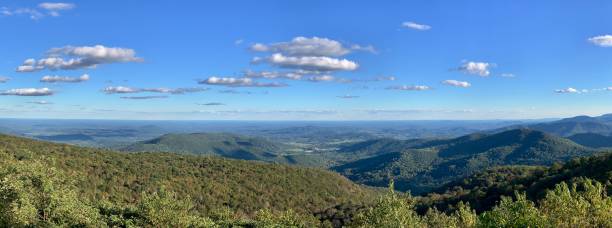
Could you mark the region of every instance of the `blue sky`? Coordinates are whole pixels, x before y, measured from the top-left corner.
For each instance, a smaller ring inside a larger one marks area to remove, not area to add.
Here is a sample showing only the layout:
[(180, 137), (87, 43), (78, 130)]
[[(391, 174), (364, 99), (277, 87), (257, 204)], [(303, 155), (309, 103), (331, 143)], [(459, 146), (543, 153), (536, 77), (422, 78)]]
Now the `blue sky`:
[(0, 117), (49, 118), (255, 120), (390, 120), (413, 119), (517, 119), (596, 115), (612, 112), (612, 38), (611, 1), (255, 1), (88, 1), (50, 2), (27, 0), (0, 1), (0, 99)]

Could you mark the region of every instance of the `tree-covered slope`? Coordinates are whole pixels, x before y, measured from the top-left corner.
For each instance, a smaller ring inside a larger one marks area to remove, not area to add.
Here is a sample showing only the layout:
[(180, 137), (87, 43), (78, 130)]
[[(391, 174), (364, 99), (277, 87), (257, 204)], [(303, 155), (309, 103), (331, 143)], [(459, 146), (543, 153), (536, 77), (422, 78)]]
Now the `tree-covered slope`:
[(197, 210), (202, 213), (221, 208), (228, 207), (239, 213), (250, 214), (262, 208), (269, 208), (273, 210), (283, 210), (290, 209), (301, 212), (308, 212), (345, 202), (357, 202), (369, 199), (373, 192), (357, 185), (345, 178), (332, 172), (310, 168), (303, 168), (249, 161), (234, 160), (208, 156), (194, 156), (169, 153), (124, 153), (44, 142), (4, 135), (0, 135), (0, 164), (10, 161), (37, 161), (64, 172), (68, 175), (67, 179), (75, 180), (79, 194), (94, 201), (106, 200), (119, 205), (137, 201), (141, 192), (154, 192), (163, 186), (167, 190), (176, 192), (179, 197), (191, 196)]
[(424, 198), (422, 208), (427, 208), (434, 206), (442, 210), (452, 209), (453, 205), (461, 201), (469, 203), (475, 209), (479, 212), (491, 209), (496, 203), (500, 200), (501, 196), (512, 196), (515, 191), (526, 192), (528, 197), (532, 200), (536, 201), (544, 198), (546, 191), (553, 189), (554, 186), (562, 182), (570, 183), (579, 182), (584, 178), (588, 178), (603, 183), (607, 190), (608, 195), (612, 194), (612, 152), (599, 155), (573, 159), (562, 165), (557, 163), (549, 167), (537, 166), (509, 166), (495, 167), (459, 180), (454, 181), (436, 190)]
[(583, 134), (579, 134), (573, 135), (567, 138), (581, 145), (594, 148), (597, 148), (612, 147), (612, 136), (607, 136), (594, 133), (581, 133)]
[(425, 143), (432, 147), (420, 149), (409, 149), (399, 152), (385, 154), (364, 159), (334, 167), (334, 169), (356, 182), (376, 186), (386, 186), (390, 180), (394, 179), (399, 190), (409, 190), (416, 194), (421, 194), (449, 182), (495, 166), (506, 165), (549, 165), (558, 161), (565, 161), (575, 157), (591, 155), (598, 152), (576, 144), (568, 140), (540, 132), (526, 129), (517, 129), (491, 135), (474, 134), (454, 139)]
[(223, 157), (247, 160), (262, 160), (269, 161), (277, 159), (280, 149), (279, 145), (262, 138), (250, 137), (224, 133), (195, 133), (191, 134), (167, 134), (157, 138), (150, 140), (133, 144), (124, 148), (123, 151), (140, 152), (168, 152), (185, 154), (204, 155), (217, 155)]

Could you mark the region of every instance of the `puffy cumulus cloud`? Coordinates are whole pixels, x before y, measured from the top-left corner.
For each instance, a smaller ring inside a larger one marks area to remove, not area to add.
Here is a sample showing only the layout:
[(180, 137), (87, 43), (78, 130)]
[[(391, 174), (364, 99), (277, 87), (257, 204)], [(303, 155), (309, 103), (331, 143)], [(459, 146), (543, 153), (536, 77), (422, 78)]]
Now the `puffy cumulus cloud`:
[(266, 62), (272, 65), (284, 68), (290, 68), (307, 70), (318, 71), (352, 71), (356, 70), (359, 66), (358, 64), (352, 61), (345, 59), (340, 59), (328, 57), (318, 56), (286, 56), (280, 53), (276, 53), (267, 58), (257, 58), (253, 59), (253, 63), (257, 63)]
[(11, 89), (3, 91), (0, 92), (0, 95), (11, 96), (50, 96), (54, 94), (54, 93), (51, 89), (47, 88), (19, 88), (17, 89)]
[(361, 96), (349, 95), (344, 95), (340, 96), (336, 96), (339, 98), (346, 99), (353, 99), (358, 98)]
[(87, 74), (83, 74), (82, 76), (78, 77), (55, 76), (49, 76), (51, 75), (43, 76), (40, 80), (40, 82), (49, 83), (58, 83), (62, 82), (69, 83), (76, 83), (88, 81), (90, 78), (91, 77)]
[(119, 98), (123, 99), (138, 100), (158, 99), (164, 99), (169, 97), (167, 96), (123, 96)]
[(336, 80), (336, 78), (330, 75), (320, 75), (318, 76), (313, 76), (308, 78), (307, 80), (311, 82), (328, 82)]
[(422, 85), (403, 85), (401, 86), (397, 86), (387, 87), (388, 90), (396, 90), (413, 91), (420, 91), (431, 90), (432, 88), (428, 86)]
[(430, 30), (431, 28), (431, 26), (423, 24), (415, 23), (417, 22), (413, 22), (407, 21), (409, 22), (403, 22), (401, 26), (405, 28), (417, 30), (422, 31)]
[(224, 77), (219, 77), (213, 76), (198, 82), (200, 84), (215, 85), (233, 87), (283, 87), (288, 86), (287, 84), (275, 82), (265, 83), (261, 82), (257, 82), (250, 78), (246, 78)]
[(612, 47), (612, 35), (599, 35), (601, 36), (597, 36), (589, 38), (588, 41), (598, 46), (605, 47)]
[(443, 84), (457, 87), (461, 87), (466, 88), (471, 86), (471, 84), (470, 83), (465, 81), (451, 80), (447, 80), (440, 82)]
[(197, 105), (208, 106), (221, 106), (225, 105), (224, 103), (216, 102), (211, 102), (207, 103), (202, 103)]
[(17, 67), (16, 72), (30, 72), (39, 71), (44, 69), (57, 70), (70, 70), (95, 67), (101, 64), (106, 64), (128, 62), (140, 62), (144, 59), (137, 57), (133, 49), (114, 47), (106, 47), (102, 45), (97, 45), (93, 46), (83, 46), (79, 47), (71, 46), (67, 46), (59, 48), (53, 48), (47, 51), (47, 57), (38, 60), (32, 59), (26, 59), (22, 65)]
[(493, 65), (489, 63), (483, 62), (478, 62), (468, 61), (458, 68), (458, 70), (468, 74), (472, 74), (482, 76), (482, 77), (486, 77), (490, 75), (490, 69)]
[(137, 93), (148, 92), (155, 93), (178, 94), (193, 93), (207, 91), (207, 88), (136, 88), (120, 86), (115, 87), (111, 86), (104, 89), (103, 88), (103, 92), (107, 94), (116, 94)]
[(2, 76), (0, 76), (0, 83), (5, 83), (9, 81), (10, 79), (10, 78)]
[(570, 87), (563, 89), (559, 89), (555, 90), (555, 93), (571, 93), (575, 94), (586, 93), (590, 92), (588, 90), (584, 89), (581, 90)]
[(326, 38), (313, 37), (309, 38), (300, 36), (294, 38), (288, 42), (283, 42), (268, 44), (257, 43), (252, 45), (250, 49), (257, 52), (277, 52), (292, 56), (341, 56), (350, 53), (351, 49), (347, 48), (341, 43), (337, 41)]

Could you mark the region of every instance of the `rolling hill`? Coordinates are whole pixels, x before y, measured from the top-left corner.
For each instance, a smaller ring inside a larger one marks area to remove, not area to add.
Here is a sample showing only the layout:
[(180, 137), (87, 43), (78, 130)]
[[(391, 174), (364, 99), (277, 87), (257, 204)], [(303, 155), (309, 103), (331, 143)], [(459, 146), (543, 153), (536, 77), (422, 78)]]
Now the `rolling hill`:
[(192, 134), (167, 134), (154, 139), (133, 144), (122, 149), (123, 151), (138, 152), (169, 152), (182, 154), (203, 155), (215, 155), (228, 158), (247, 160), (256, 160), (271, 161), (280, 159), (278, 155), (281, 149), (279, 145), (262, 138), (250, 137), (237, 135), (226, 133), (194, 133)]
[(599, 148), (612, 147), (612, 136), (607, 136), (594, 133), (581, 133), (583, 134), (578, 134), (567, 137), (569, 139), (581, 145), (594, 148)]
[(505, 165), (549, 165), (555, 162), (568, 160), (575, 157), (586, 156), (597, 153), (596, 150), (584, 147), (565, 139), (541, 132), (525, 129), (516, 129), (490, 135), (480, 134), (475, 134), (448, 140), (429, 142), (398, 152), (391, 152), (337, 166), (332, 169), (359, 183), (375, 186), (386, 186), (391, 179), (395, 179), (395, 186), (400, 190), (409, 190), (415, 194), (421, 194), (441, 186), (452, 181), (486, 169), (491, 167)]
[(329, 171), (311, 168), (304, 168), (250, 161), (233, 160), (211, 156), (197, 156), (168, 153), (126, 153), (45, 142), (0, 134), (0, 165), (15, 162), (29, 163), (40, 162), (53, 169), (60, 170), (67, 175), (66, 180), (73, 180), (81, 196), (94, 201), (105, 201), (118, 205), (130, 204), (137, 200), (142, 192), (151, 192), (163, 188), (175, 192), (181, 197), (189, 195), (194, 202), (195, 210), (202, 214), (227, 207), (241, 214), (251, 214), (262, 208), (268, 208), (274, 210), (291, 210), (309, 213), (313, 211), (346, 202), (361, 202), (370, 200), (376, 193), (353, 183), (340, 175)]

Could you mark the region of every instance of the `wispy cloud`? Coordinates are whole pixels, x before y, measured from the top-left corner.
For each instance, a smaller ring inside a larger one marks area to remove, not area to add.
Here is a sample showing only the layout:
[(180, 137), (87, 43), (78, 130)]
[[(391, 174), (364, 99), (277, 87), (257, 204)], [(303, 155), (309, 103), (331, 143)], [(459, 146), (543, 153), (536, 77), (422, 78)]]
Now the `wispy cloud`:
[(392, 90), (396, 90), (413, 91), (420, 91), (431, 90), (432, 88), (428, 86), (422, 85), (404, 85), (400, 86), (394, 86), (388, 87), (385, 89)]
[(39, 100), (41, 101), (31, 101), (26, 103), (41, 105), (48, 105), (53, 104), (53, 103), (43, 100)]
[(39, 4), (38, 4), (37, 8), (33, 7), (29, 8), (28, 7), (11, 9), (12, 8), (4, 7), (0, 8), (0, 15), (7, 16), (15, 16), (24, 15), (28, 16), (31, 20), (37, 20), (49, 16), (56, 17), (60, 16), (60, 12), (75, 9), (76, 5), (72, 3), (52, 2), (44, 2)]
[(431, 26), (423, 24), (420, 24), (415, 22), (407, 21), (409, 22), (404, 22), (402, 23), (402, 27), (415, 30), (423, 31), (430, 30), (431, 28)]
[(517, 77), (516, 76), (516, 75), (512, 73), (503, 73), (499, 75), (502, 77), (511, 78)]
[(208, 90), (208, 88), (137, 88), (122, 86), (111, 86), (103, 89), (102, 91), (107, 94), (116, 94), (137, 93), (148, 92), (155, 93), (178, 94), (194, 93), (199, 92), (203, 92)]
[(363, 46), (355, 44), (347, 47), (338, 41), (326, 38), (314, 37), (309, 38), (300, 36), (294, 38), (288, 42), (282, 42), (269, 44), (255, 43), (249, 49), (256, 52), (266, 52), (281, 53), (290, 56), (325, 56), (336, 57), (348, 54), (352, 51), (359, 51), (376, 52), (375, 48), (371, 45)]
[(54, 93), (51, 89), (47, 88), (19, 88), (17, 89), (11, 89), (3, 91), (0, 92), (0, 95), (9, 96), (49, 96), (54, 94)]
[(452, 86), (459, 87), (467, 88), (471, 86), (471, 84), (470, 83), (465, 81), (451, 80), (447, 80), (440, 82), (443, 84)]
[(49, 76), (51, 75), (43, 76), (40, 80), (40, 82), (49, 83), (58, 83), (62, 82), (67, 83), (76, 83), (88, 81), (91, 77), (87, 74), (83, 74), (83, 75), (79, 77), (75, 77), (57, 76)]
[(559, 89), (555, 90), (555, 93), (573, 93), (577, 94), (584, 93), (588, 93), (588, 90), (584, 89), (581, 89), (581, 90), (570, 87), (563, 89)]
[(344, 95), (340, 96), (336, 96), (339, 98), (346, 99), (353, 99), (358, 98), (361, 96), (349, 95)]
[(7, 77), (0, 76), (0, 83), (5, 83), (9, 81), (11, 79)]
[(289, 86), (285, 83), (273, 82), (257, 82), (250, 78), (246, 78), (224, 77), (219, 77), (213, 76), (206, 79), (198, 81), (199, 84), (216, 85), (220, 86), (235, 87), (284, 87)]

